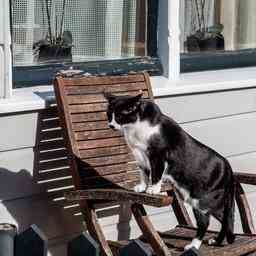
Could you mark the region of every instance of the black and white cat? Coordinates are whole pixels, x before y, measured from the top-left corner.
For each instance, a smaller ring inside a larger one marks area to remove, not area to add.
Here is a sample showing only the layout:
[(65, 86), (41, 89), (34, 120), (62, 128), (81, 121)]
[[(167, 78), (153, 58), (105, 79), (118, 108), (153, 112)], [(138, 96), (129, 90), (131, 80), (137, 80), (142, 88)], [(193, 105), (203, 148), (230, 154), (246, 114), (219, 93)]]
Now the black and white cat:
[(156, 104), (148, 100), (143, 99), (141, 94), (134, 96), (117, 96), (107, 93), (105, 95), (109, 103), (107, 113), (109, 125), (112, 129), (121, 130), (138, 163), (141, 170), (141, 182), (133, 189), (137, 192), (146, 192), (152, 194), (156, 194), (160, 193), (162, 182), (172, 182), (183, 199), (192, 206), (198, 227), (196, 236), (191, 243), (186, 246), (185, 250), (195, 247), (197, 250), (201, 245), (202, 241), (209, 224), (209, 219), (211, 215), (221, 222), (222, 226), (220, 231), (217, 237), (208, 241), (209, 245), (219, 245), (226, 238), (228, 243), (233, 243), (235, 237), (233, 233), (234, 227), (234, 179), (232, 170), (230, 165), (226, 159), (212, 149), (201, 143), (192, 137), (187, 133), (173, 120), (162, 113)]

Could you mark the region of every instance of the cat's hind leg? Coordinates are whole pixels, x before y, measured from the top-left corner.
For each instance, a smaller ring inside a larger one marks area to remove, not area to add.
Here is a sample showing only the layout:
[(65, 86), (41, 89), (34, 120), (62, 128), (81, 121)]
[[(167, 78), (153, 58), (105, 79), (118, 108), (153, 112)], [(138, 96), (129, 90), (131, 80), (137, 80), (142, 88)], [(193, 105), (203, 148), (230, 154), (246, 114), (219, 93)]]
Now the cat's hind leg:
[(148, 184), (148, 176), (144, 170), (142, 169), (140, 169), (140, 183), (136, 185), (133, 189), (134, 191), (139, 193), (141, 192), (145, 192), (147, 188)]
[(210, 218), (208, 213), (204, 213), (201, 211), (197, 209), (193, 208), (193, 210), (195, 217), (197, 225), (197, 232), (196, 236), (192, 241), (190, 244), (186, 245), (184, 249), (187, 250), (188, 250), (194, 247), (194, 248), (198, 250), (200, 247), (202, 243), (202, 240), (206, 232), (209, 225), (209, 220)]

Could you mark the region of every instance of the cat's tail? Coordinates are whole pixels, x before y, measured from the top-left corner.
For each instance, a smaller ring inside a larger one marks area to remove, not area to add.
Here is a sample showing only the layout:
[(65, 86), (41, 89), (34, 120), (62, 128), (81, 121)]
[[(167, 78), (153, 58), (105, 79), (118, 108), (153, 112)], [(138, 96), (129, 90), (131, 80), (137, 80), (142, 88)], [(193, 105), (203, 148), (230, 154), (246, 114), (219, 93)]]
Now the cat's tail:
[[(222, 223), (226, 238), (226, 239), (229, 244), (233, 243), (235, 239), (234, 230), (234, 222), (235, 202), (235, 182), (232, 174), (232, 178), (230, 184), (227, 188), (225, 192), (226, 192), (224, 204), (224, 210), (223, 221)], [(232, 168), (228, 165), (227, 169), (228, 168), (230, 168), (230, 169)]]

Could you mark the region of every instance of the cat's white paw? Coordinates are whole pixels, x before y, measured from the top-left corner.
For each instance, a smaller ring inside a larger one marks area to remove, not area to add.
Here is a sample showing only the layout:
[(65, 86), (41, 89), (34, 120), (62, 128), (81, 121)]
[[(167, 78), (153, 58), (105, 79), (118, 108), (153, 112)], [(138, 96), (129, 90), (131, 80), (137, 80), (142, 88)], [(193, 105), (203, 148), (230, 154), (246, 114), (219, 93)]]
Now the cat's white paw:
[(193, 248), (194, 246), (193, 247), (192, 243), (188, 244), (184, 247), (185, 252), (186, 251)]
[(214, 238), (212, 238), (208, 240), (208, 245), (211, 246), (216, 245), (216, 239)]
[(146, 191), (146, 193), (156, 195), (156, 194), (160, 194), (161, 190), (161, 184), (154, 184), (156, 185), (149, 186)]
[(146, 189), (146, 184), (145, 183), (141, 183), (137, 185), (132, 189), (136, 192), (139, 193), (140, 193), (145, 191)]
[(186, 245), (184, 248), (185, 252), (186, 251), (190, 249), (194, 248), (198, 250), (199, 250), (200, 247), (202, 243), (202, 241), (196, 238), (194, 239), (193, 239), (191, 243)]

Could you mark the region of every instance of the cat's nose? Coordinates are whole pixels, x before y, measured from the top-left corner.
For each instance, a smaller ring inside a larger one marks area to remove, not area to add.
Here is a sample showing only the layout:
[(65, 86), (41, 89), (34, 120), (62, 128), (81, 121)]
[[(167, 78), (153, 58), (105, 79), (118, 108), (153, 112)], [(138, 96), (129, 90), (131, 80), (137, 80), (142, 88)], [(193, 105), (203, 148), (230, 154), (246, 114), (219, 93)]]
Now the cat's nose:
[(111, 124), (109, 124), (109, 128), (114, 129), (116, 128)]

